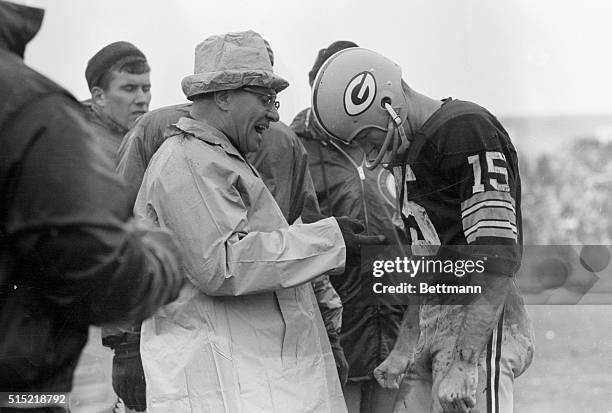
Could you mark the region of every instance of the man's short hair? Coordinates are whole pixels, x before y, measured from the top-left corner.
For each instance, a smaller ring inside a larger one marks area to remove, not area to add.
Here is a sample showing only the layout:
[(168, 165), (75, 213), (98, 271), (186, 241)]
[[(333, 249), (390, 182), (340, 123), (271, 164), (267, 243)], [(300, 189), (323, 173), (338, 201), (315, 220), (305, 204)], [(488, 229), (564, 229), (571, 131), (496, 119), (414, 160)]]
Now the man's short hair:
[(106, 90), (111, 82), (113, 72), (126, 72), (132, 74), (139, 74), (148, 73), (150, 69), (145, 56), (138, 48), (129, 42), (119, 41), (106, 46), (96, 53), (89, 61), (85, 72), (85, 76), (88, 84), (89, 90), (96, 86)]
[(91, 86), (97, 86), (104, 90), (107, 90), (113, 78), (113, 72), (125, 72), (131, 74), (142, 74), (150, 72), (150, 67), (145, 59), (134, 57), (126, 57), (114, 64), (102, 73), (97, 84)]

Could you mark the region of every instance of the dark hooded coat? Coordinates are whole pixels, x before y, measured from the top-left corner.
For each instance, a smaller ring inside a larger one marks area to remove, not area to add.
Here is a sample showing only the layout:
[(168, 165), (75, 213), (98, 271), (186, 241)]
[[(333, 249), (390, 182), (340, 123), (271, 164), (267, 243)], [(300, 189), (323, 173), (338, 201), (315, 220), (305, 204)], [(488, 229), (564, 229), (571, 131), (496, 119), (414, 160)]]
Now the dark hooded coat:
[(142, 241), (143, 230), (125, 222), (132, 216), (127, 189), (114, 173), (111, 161), (103, 152), (85, 119), (81, 105), (64, 89), (24, 64), (23, 53), (27, 42), (34, 37), (42, 22), (43, 10), (0, 1), (0, 338), (0, 391), (66, 392), (71, 390), (73, 372), (87, 339), (89, 325), (120, 321), (131, 321), (148, 317), (158, 306), (167, 302), (180, 286), (176, 272), (168, 278), (167, 258), (179, 267), (173, 255), (161, 245), (153, 246), (155, 240)]
[[(301, 140), (308, 153), (309, 168), (314, 184), (321, 212), (325, 216), (348, 216), (361, 220), (365, 225), (367, 234), (383, 234), (391, 244), (400, 244), (406, 242), (402, 223), (396, 205), (393, 176), (381, 167), (371, 171), (364, 167), (365, 155), (357, 145), (344, 145), (330, 141), (315, 125), (309, 108), (299, 113), (290, 126)], [(371, 269), (361, 267), (361, 263), (357, 262), (351, 266), (347, 265), (344, 275), (330, 278), (342, 301), (343, 309), (341, 343), (349, 364), (349, 381), (369, 380), (374, 369), (387, 357), (395, 342), (405, 307), (394, 301), (382, 299), (372, 303), (372, 278)], [(309, 217), (306, 211), (303, 217)]]

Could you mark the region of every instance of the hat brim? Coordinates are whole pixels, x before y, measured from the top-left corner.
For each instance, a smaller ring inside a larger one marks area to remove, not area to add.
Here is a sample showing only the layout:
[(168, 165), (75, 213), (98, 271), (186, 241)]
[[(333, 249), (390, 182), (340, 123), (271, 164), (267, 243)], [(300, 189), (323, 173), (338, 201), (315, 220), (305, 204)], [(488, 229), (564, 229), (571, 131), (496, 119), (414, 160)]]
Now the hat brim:
[(270, 71), (261, 70), (243, 71), (226, 71), (202, 73), (186, 76), (182, 81), (182, 90), (188, 99), (202, 94), (225, 90), (237, 89), (246, 86), (254, 86), (263, 87), (275, 90), (277, 93), (283, 90), (289, 86), (288, 81)]

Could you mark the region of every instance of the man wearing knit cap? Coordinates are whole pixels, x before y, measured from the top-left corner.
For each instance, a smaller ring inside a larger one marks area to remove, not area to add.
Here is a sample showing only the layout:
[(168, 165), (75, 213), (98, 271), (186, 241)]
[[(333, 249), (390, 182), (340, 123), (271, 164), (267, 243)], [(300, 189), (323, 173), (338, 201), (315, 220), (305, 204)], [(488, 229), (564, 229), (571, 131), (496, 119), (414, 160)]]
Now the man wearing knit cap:
[[(134, 124), (138, 117), (148, 111), (148, 106), (151, 98), (149, 77), (150, 69), (145, 56), (137, 47), (127, 41), (118, 41), (105, 46), (90, 59), (85, 70), (85, 76), (92, 98), (84, 102), (87, 118), (96, 132), (102, 147), (107, 155), (114, 163), (123, 137)], [(124, 402), (128, 408), (134, 409), (145, 404), (136, 402), (142, 399), (134, 396), (133, 386), (145, 382), (139, 378), (143, 375), (139, 360), (139, 336), (138, 327), (124, 328), (109, 325), (102, 328), (102, 344), (114, 350), (112, 381), (114, 391)]]
[(327, 218), (314, 223), (289, 225), (258, 173), (245, 159), (245, 154), (257, 150), (270, 123), (278, 121), (276, 94), (289, 86), (285, 80), (273, 72), (264, 41), (258, 33), (248, 31), (209, 37), (196, 48), (195, 74), (183, 79), (183, 91), (192, 102), (191, 118), (181, 118), (171, 129), (168, 137), (149, 163), (135, 205), (136, 215), (155, 217), (160, 226), (174, 229), (186, 256), (184, 270), (188, 281), (178, 300), (143, 323), (141, 335), (141, 353), (147, 385), (147, 411), (152, 412), (327, 412), (332, 413), (346, 411), (331, 349), (309, 280), (324, 273), (342, 271), (347, 255), (356, 254), (361, 244), (379, 242), (380, 238), (358, 235), (363, 228), (354, 220), (347, 218)]
[(87, 117), (101, 137), (102, 145), (110, 158), (114, 161), (124, 135), (133, 125), (138, 117), (148, 111), (148, 107), (151, 99), (150, 68), (143, 53), (131, 43), (123, 41), (119, 41), (107, 45), (95, 54), (88, 62), (85, 75), (91, 95), (91, 99), (85, 102)]

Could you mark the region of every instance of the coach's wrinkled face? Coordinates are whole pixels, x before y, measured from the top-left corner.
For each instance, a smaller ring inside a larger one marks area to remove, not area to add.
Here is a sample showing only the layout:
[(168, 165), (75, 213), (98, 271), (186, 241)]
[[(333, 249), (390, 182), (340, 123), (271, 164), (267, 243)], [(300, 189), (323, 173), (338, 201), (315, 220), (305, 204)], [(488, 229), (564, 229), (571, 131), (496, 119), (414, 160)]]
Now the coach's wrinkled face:
[(252, 87), (226, 91), (225, 107), (231, 122), (227, 122), (227, 134), (242, 154), (257, 151), (261, 146), (263, 139), (263, 134), (269, 127), (270, 123), (279, 121), (279, 114), (275, 105), (276, 99), (276, 93), (269, 89)]

